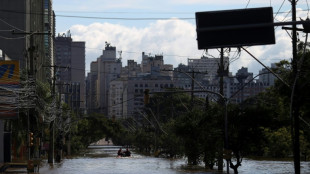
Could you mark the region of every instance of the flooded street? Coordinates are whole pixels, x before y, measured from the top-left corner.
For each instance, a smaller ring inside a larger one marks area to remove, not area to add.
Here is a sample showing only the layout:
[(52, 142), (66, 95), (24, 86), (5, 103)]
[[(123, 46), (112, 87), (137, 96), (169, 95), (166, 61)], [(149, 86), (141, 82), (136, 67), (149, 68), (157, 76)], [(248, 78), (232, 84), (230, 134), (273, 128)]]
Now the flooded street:
[[(205, 174), (218, 173), (216, 172), (207, 171), (202, 168), (198, 168), (194, 170), (186, 168), (186, 160), (182, 159), (172, 160), (145, 156), (133, 153), (133, 157), (117, 158), (116, 153), (119, 147), (110, 147), (112, 146), (104, 148), (100, 147), (93, 147), (89, 149), (82, 156), (69, 159), (64, 159), (61, 163), (57, 163), (52, 166), (44, 165), (40, 168), (40, 173), (55, 174), (148, 174), (189, 174), (193, 173), (198, 174)], [(294, 173), (293, 162), (281, 161), (262, 161), (243, 159), (242, 165), (239, 169), (239, 174), (287, 174)], [(306, 174), (310, 174), (310, 162), (301, 162), (301, 173)], [(229, 173), (234, 173), (231, 169)], [(222, 172), (226, 174), (226, 171)]]

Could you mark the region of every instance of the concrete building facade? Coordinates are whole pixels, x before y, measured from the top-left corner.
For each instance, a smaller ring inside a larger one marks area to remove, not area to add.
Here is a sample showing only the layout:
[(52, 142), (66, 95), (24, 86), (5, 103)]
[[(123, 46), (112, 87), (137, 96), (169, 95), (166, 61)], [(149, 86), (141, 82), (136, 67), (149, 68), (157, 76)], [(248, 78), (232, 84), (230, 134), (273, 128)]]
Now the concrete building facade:
[(108, 102), (109, 96), (109, 91), (110, 83), (114, 80), (120, 77), (121, 73), (122, 65), (121, 59), (116, 58), (116, 47), (111, 46), (109, 43), (106, 43), (105, 49), (103, 50), (102, 55), (98, 58), (96, 62), (91, 62), (91, 72), (87, 75), (89, 75), (87, 83), (90, 84), (90, 90), (87, 95), (89, 104), (87, 104), (88, 108), (87, 108), (89, 112), (94, 112), (103, 114), (108, 116), (109, 110), (109, 100)]
[[(0, 60), (14, 60), (19, 61), (19, 68), (21, 76), (24, 76), (28, 80), (42, 83), (40, 84), (52, 83), (52, 70), (51, 66), (53, 66), (54, 55), (53, 40), (55, 32), (55, 16), (52, 7), (52, 0), (27, 0), (23, 1), (17, 0), (0, 0), (0, 31), (1, 35), (0, 44), (1, 56)], [(11, 152), (12, 148), (11, 143), (11, 125), (9, 121), (3, 120), (0, 119), (0, 163), (6, 162), (10, 162), (12, 157)], [(36, 106), (37, 108), (41, 106)]]
[(59, 92), (63, 94), (65, 102), (72, 108), (75, 110), (85, 109), (86, 98), (85, 97), (86, 93), (85, 84), (85, 42), (76, 42), (72, 40), (70, 32), (66, 33), (68, 34), (59, 35), (55, 39), (55, 45), (56, 49), (55, 54), (55, 58), (57, 81), (59, 88)]

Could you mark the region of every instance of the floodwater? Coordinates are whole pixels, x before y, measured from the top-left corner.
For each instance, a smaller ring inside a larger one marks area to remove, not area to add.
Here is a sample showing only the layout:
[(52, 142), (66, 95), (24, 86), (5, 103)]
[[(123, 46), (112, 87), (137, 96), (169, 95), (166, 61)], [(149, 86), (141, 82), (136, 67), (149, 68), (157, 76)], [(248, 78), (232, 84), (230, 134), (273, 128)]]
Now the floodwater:
[[(118, 158), (115, 156), (119, 147), (111, 146), (98, 146), (89, 148), (83, 155), (70, 159), (65, 159), (60, 163), (56, 163), (52, 166), (45, 163), (40, 169), (40, 173), (47, 174), (194, 174), (208, 174), (219, 173), (216, 171), (207, 171), (203, 169), (203, 167), (192, 168), (186, 167), (186, 159), (180, 159), (174, 160), (145, 156), (133, 153), (132, 157)], [(247, 159), (243, 159), (242, 165), (239, 169), (239, 174), (289, 174), (294, 173), (293, 161), (260, 161)], [(301, 174), (310, 174), (310, 162), (301, 162)], [(225, 166), (223, 173), (226, 173)], [(229, 173), (234, 173), (231, 169)]]

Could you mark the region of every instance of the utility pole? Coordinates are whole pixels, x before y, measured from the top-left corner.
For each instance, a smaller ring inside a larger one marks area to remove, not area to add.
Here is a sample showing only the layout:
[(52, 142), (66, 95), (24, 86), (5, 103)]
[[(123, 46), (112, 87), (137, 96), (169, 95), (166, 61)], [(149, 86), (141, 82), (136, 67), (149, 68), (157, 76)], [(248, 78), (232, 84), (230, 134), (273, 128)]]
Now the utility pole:
[[(49, 142), (50, 140), (49, 144), (48, 159), (48, 163), (53, 163), (54, 161), (54, 136), (55, 132), (54, 125), (54, 121), (53, 119), (50, 123), (49, 128), (50, 131)], [(54, 97), (55, 99), (56, 97), (56, 70), (57, 66), (59, 68), (68, 68), (66, 67), (59, 66), (55, 65), (51, 65), (53, 66), (42, 66), (45, 67), (52, 67), (53, 69), (53, 79), (52, 94)]]
[[(298, 72), (297, 48), (297, 29), (296, 24), (292, 24), (292, 43), (293, 49), (292, 47), (293, 53), (292, 67), (293, 69), (293, 77), (296, 78), (296, 82), (294, 82), (292, 90), (293, 97), (292, 98), (292, 111), (291, 109), (292, 119), (291, 117), (293, 124), (292, 123), (293, 128), (292, 129), (294, 133), (294, 137), (292, 137), (293, 141), (294, 163), (295, 174), (300, 174), (300, 148), (299, 131), (300, 127), (299, 122), (299, 101), (298, 96), (299, 98), (299, 92), (298, 87), (299, 87), (297, 78)], [(292, 4), (292, 22), (296, 22), (296, 0), (290, 0)]]
[[(50, 133), (49, 140), (49, 144), (48, 159), (48, 163), (53, 163), (54, 161), (54, 121), (53, 119), (50, 123), (49, 127)], [(50, 67), (53, 67), (53, 79), (52, 94), (54, 97), (55, 99), (56, 95), (56, 66), (54, 65)]]
[[(224, 74), (224, 60), (223, 62), (224, 56), (224, 50), (222, 47), (220, 50), (220, 63), (218, 72), (220, 77), (220, 83), (219, 81), (220, 89), (220, 93), (223, 97), (224, 92), (223, 88), (224, 88), (223, 78)], [(218, 169), (219, 171), (223, 171), (223, 141), (220, 141), (220, 145), (221, 144), (219, 148), (218, 165)], [(220, 105), (223, 106), (225, 105), (224, 100), (224, 99), (222, 96), (219, 101)], [(222, 118), (221, 121), (223, 120)]]
[[(192, 70), (192, 76), (191, 80), (192, 78), (191, 85), (191, 90), (194, 91), (194, 85), (195, 73), (193, 68)], [(194, 103), (194, 94), (195, 93), (191, 92), (191, 109), (193, 109)]]

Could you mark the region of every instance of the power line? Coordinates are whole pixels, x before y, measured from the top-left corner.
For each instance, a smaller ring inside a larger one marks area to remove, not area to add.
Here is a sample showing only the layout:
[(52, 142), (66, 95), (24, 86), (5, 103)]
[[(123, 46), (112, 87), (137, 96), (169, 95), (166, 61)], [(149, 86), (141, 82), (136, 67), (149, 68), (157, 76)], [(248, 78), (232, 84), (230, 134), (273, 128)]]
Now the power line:
[(308, 12), (307, 10), (307, 17), (309, 17), (309, 7), (308, 0), (306, 0), (307, 8)]
[[(161, 18), (157, 17), (143, 18), (138, 18), (120, 17), (107, 17), (91, 16), (73, 15), (54, 15), (57, 17), (73, 18), (88, 19), (94, 19), (113, 20), (118, 20), (133, 21), (137, 21), (156, 20), (195, 20), (195, 18), (193, 17), (182, 17), (184, 18), (170, 17)], [(12, 10), (0, 9), (1, 12), (15, 13), (24, 14), (44, 15), (48, 15), (40, 12), (28, 12), (18, 11)], [(282, 7), (285, 1), (286, 0), (284, 0), (280, 8), (277, 13), (273, 13), (275, 14), (275, 18), (278, 14), (283, 13), (289, 13), (287, 12), (280, 12), (280, 10)], [(309, 7), (308, 9), (297, 10), (300, 11), (309, 11)], [(246, 9), (250, 2), (250, 1), (251, 0), (249, 0), (246, 7)], [(120, 14), (123, 12), (114, 12)], [(127, 13), (125, 12), (124, 12), (122, 13)]]
[(78, 18), (93, 19), (97, 19), (114, 20), (125, 20), (136, 21), (153, 20), (195, 20), (195, 18), (177, 18), (173, 17), (169, 18), (134, 18), (118, 17), (120, 18), (114, 17), (105, 17), (89, 16), (84, 16), (68, 15), (56, 15), (56, 17), (61, 17), (74, 18)]
[(247, 4), (245, 8), (247, 8), (251, 0), (248, 0)]
[(142, 14), (146, 15), (153, 14), (192, 14), (195, 12), (140, 12), (134, 11), (136, 12), (124, 11), (114, 11), (116, 12), (110, 11), (55, 11), (57, 14), (57, 12), (62, 13), (95, 13), (112, 14)]
[(274, 18), (276, 18), (276, 17), (279, 13), (283, 5), (286, 0), (283, 0), (283, 1), (279, 9), (278, 8), (278, 12), (275, 14)]

